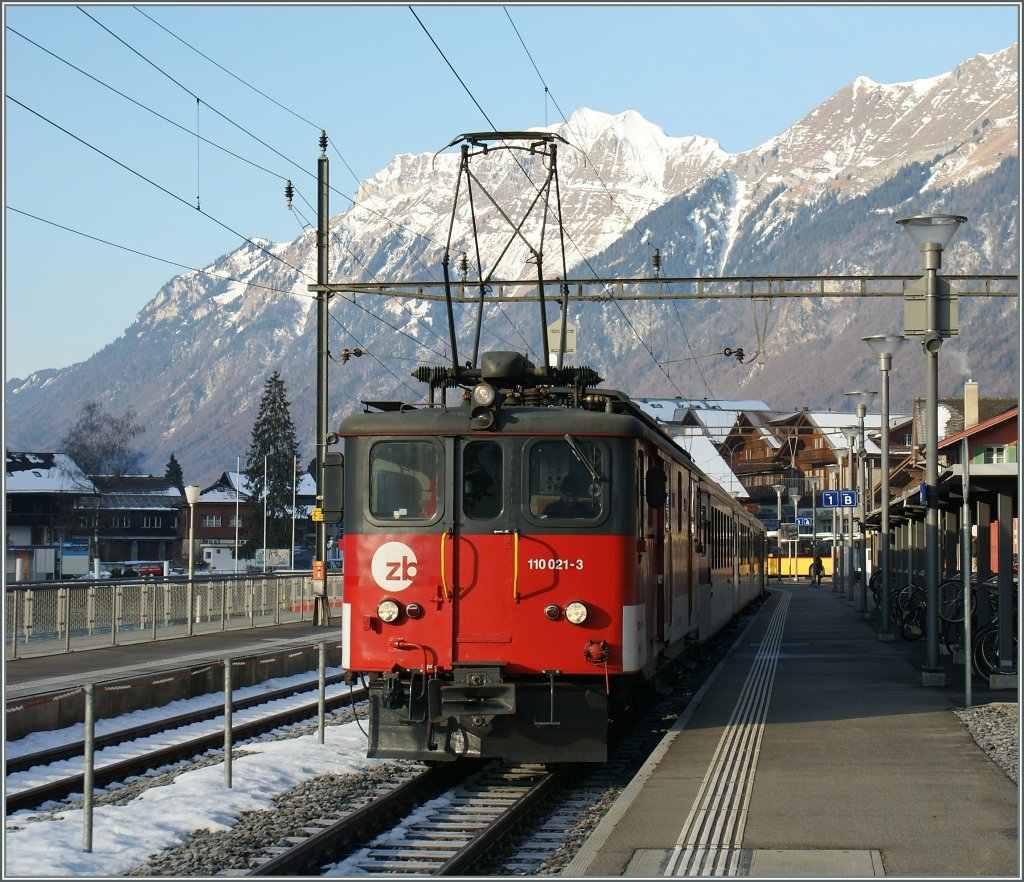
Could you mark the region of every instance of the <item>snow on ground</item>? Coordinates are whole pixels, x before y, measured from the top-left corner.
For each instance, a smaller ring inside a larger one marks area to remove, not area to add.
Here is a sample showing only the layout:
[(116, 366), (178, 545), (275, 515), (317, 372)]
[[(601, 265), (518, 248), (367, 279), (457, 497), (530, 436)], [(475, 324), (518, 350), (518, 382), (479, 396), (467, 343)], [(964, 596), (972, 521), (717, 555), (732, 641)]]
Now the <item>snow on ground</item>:
[[(325, 727), (324, 744), (320, 744), (316, 733), (291, 739), (242, 746), (246, 755), (232, 758), (232, 789), (225, 787), (223, 762), (182, 773), (171, 784), (150, 788), (126, 805), (95, 805), (93, 811), (92, 851), (84, 851), (83, 810), (77, 809), (56, 811), (24, 810), (5, 816), (3, 877), (60, 878), (122, 876), (145, 861), (147, 856), (168, 846), (182, 844), (195, 829), (228, 829), (241, 812), (272, 808), (273, 798), (308, 779), (327, 774), (354, 774), (379, 762), (365, 757), (366, 738), (355, 722)], [(110, 721), (97, 721), (97, 734), (217, 703), (215, 696), (204, 696), (151, 711), (136, 712)], [(50, 744), (82, 739), (82, 726), (46, 733), (38, 733), (5, 746), (5, 755), (19, 755), (43, 749)], [(309, 674), (275, 680), (235, 692), (236, 700), (260, 692), (310, 680)], [(31, 786), (32, 770), (7, 777), (6, 793)], [(192, 727), (185, 728), (180, 740), (197, 735)], [(81, 759), (66, 774), (82, 771)], [(105, 755), (103, 762), (114, 762), (118, 757)], [(222, 726), (222, 720), (204, 725)], [(241, 723), (240, 714), (232, 718)]]

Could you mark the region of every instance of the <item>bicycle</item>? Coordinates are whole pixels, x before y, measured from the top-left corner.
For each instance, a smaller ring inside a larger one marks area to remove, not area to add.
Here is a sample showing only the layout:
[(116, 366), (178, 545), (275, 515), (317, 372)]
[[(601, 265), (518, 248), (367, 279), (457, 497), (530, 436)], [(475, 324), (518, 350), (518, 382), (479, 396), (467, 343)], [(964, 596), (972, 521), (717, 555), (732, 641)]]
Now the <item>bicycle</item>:
[[(989, 594), (990, 622), (979, 629), (972, 639), (972, 666), (975, 673), (985, 680), (1000, 670), (999, 644), (1000, 639), (998, 595), (998, 576), (992, 576), (982, 584)], [(1012, 647), (1013, 672), (1017, 672), (1018, 656), (1017, 617), (1017, 594), (1015, 590), (1014, 595), (1014, 609)]]
[[(963, 603), (963, 584), (959, 574), (954, 574), (939, 584), (939, 617), (943, 622), (962, 623), (964, 618)], [(970, 600), (972, 618), (976, 611), (977, 574), (972, 574), (970, 581), (971, 585)]]
[(909, 586), (912, 588), (906, 600), (906, 606), (901, 623), (901, 632), (904, 639), (908, 641), (915, 641), (925, 634), (927, 623), (927, 593), (925, 589), (915, 586)]

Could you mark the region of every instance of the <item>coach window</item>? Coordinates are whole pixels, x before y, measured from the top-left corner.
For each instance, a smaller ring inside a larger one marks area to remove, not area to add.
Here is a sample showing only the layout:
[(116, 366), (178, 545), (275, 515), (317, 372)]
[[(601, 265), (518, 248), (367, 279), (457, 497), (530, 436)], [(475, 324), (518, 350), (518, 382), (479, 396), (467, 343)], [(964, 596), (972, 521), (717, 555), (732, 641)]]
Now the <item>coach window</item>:
[(604, 515), (607, 486), (607, 458), (604, 445), (575, 438), (571, 444), (565, 440), (536, 443), (530, 447), (528, 473), (529, 512), (533, 516), (547, 520), (596, 520)]
[(386, 441), (374, 444), (370, 451), (369, 464), (370, 489), (369, 506), (370, 514), (377, 520), (430, 519), (435, 515), (441, 502), (439, 474), (440, 446), (428, 441)]
[(463, 455), (463, 492), (462, 499), (463, 511), (468, 518), (479, 520), (493, 519), (502, 512), (504, 495), (503, 484), (503, 460), (501, 447), (496, 442), (486, 442), (472, 442), (466, 445)]

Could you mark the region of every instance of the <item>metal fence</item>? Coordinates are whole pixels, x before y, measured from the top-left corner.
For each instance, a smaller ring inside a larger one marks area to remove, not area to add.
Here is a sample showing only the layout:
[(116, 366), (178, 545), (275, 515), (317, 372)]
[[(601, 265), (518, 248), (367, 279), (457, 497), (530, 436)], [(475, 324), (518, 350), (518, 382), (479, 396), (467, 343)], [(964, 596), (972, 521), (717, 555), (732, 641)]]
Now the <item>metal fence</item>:
[[(5, 593), (4, 630), (5, 658), (36, 656), (220, 631), (311, 620), (314, 614), (314, 598), (310, 573), (254, 575), (173, 579), (9, 584)], [(341, 579), (327, 578), (329, 607), (340, 607)]]

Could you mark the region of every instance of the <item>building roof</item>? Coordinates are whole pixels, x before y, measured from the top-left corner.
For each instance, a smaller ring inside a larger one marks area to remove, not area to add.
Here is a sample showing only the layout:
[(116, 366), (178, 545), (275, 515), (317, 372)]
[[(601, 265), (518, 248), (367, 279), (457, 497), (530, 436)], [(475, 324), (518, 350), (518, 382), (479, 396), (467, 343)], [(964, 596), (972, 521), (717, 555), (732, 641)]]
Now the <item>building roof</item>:
[(697, 467), (727, 491), (736, 491), (745, 496), (746, 491), (743, 485), (735, 475), (712, 441), (698, 428), (694, 427), (682, 434), (673, 434), (673, 441), (689, 453)]
[(94, 481), (102, 496), (102, 509), (107, 510), (115, 509), (128, 510), (177, 510), (181, 505), (184, 498), (179, 488), (165, 477), (148, 476), (94, 476)]
[[(802, 411), (773, 422), (782, 423), (800, 415), (804, 416), (828, 442), (833, 451), (844, 450), (848, 447), (847, 440), (841, 429), (848, 427), (859, 427), (858, 418), (855, 413), (828, 411)], [(878, 440), (881, 427), (881, 414), (868, 412), (864, 417), (865, 440), (865, 453), (869, 456), (881, 456), (881, 451)], [(890, 428), (906, 421), (908, 416), (899, 414), (890, 414), (889, 422)]]
[(6, 451), (5, 493), (43, 493), (84, 495), (96, 493), (96, 488), (92, 481), (85, 475), (71, 457), (63, 453), (35, 452), (18, 452)]
[[(964, 432), (965, 420), (965, 408), (963, 396), (958, 397), (938, 397), (936, 404), (938, 423), (938, 433), (940, 440)], [(1013, 397), (978, 397), (978, 423), (984, 423), (1018, 406), (1019, 401)], [(926, 426), (926, 416), (927, 398), (915, 397), (913, 405), (916, 424), (920, 427)], [(923, 427), (919, 432), (919, 444), (925, 443), (920, 438), (923, 434)]]
[[(250, 501), (251, 488), (244, 473), (235, 471), (225, 471), (215, 483), (202, 490), (199, 499), (199, 503), (235, 502), (236, 497), (242, 501), (246, 502)], [(297, 497), (316, 497), (316, 481), (308, 472), (304, 472), (298, 476)]]
[(963, 439), (988, 430), (1009, 421), (1017, 422), (1019, 407), (1013, 407), (1011, 409), (951, 436), (941, 439), (938, 444), (938, 449), (951, 446)]

